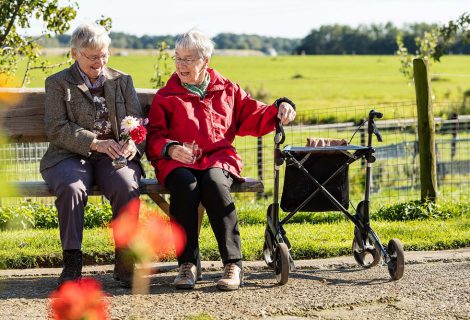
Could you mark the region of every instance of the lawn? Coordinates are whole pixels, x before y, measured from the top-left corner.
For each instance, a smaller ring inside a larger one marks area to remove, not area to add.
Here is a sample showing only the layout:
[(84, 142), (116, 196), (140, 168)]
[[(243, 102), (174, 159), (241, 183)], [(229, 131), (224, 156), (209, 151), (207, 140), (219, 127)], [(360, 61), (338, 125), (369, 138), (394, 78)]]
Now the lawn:
[[(457, 218), (459, 219), (394, 222), (376, 221), (371, 224), (385, 245), (393, 238), (399, 238), (404, 244), (405, 250), (439, 250), (470, 246), (470, 217)], [(58, 229), (42, 230), (4, 231), (0, 232), (0, 268), (20, 268), (44, 266), (60, 266), (61, 252)], [(294, 259), (306, 259), (330, 257), (351, 254), (351, 247), (353, 236), (353, 224), (348, 221), (337, 221), (339, 222), (314, 224), (308, 223), (298, 223), (286, 224), (285, 228), (293, 249)], [(85, 229), (83, 248), (85, 256), (85, 263), (89, 264), (104, 263), (112, 263), (112, 259), (114, 250), (108, 229), (104, 228)], [(243, 249), (244, 260), (257, 260), (262, 259), (262, 251), (264, 239), (264, 224), (248, 224), (240, 227)], [(201, 232), (200, 249), (203, 260), (219, 260), (217, 245), (210, 227), (204, 226)]]

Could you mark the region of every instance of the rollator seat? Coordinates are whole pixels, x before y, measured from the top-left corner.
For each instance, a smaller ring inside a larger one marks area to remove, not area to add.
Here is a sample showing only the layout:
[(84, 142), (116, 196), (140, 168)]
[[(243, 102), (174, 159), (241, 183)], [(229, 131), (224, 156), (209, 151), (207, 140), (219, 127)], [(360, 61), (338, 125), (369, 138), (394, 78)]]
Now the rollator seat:
[[(305, 168), (319, 183), (323, 185), (346, 210), (349, 206), (349, 188), (348, 165), (341, 172), (325, 185), (324, 182), (328, 179), (343, 165), (350, 159), (345, 150), (335, 150), (334, 146), (343, 146), (347, 145), (347, 141), (343, 139), (335, 139), (317, 138), (313, 137), (307, 139), (307, 147), (318, 147), (324, 149), (306, 152), (291, 152), (296, 160), (302, 163)], [(289, 212), (294, 210), (317, 189), (317, 188), (308, 176), (298, 168), (292, 164), (294, 162), (287, 157), (282, 196), (280, 206), (282, 210)], [(338, 208), (320, 191), (298, 211), (303, 212), (315, 212), (338, 211)], [(332, 147), (330, 151), (322, 147)]]

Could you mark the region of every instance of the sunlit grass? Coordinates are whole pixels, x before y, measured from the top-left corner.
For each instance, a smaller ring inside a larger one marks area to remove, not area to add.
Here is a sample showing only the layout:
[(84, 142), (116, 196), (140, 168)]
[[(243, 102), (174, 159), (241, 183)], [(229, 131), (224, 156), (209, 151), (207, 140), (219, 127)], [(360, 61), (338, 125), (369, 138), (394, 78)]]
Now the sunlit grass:
[[(341, 110), (342, 117), (349, 118), (355, 112), (350, 107), (402, 101), (415, 101), (414, 85), (408, 83), (399, 72), (399, 59), (395, 56), (330, 56), (290, 56), (268, 57), (238, 57), (216, 56), (212, 58), (211, 65), (229, 79), (238, 83), (243, 87), (248, 87), (256, 91), (261, 87), (270, 94), (271, 98), (268, 103), (281, 96), (287, 96), (296, 102), (300, 111), (314, 109), (321, 113), (332, 108)], [(461, 100), (463, 92), (469, 88), (468, 79), (470, 72), (470, 56), (444, 56), (441, 63), (435, 63), (432, 67), (433, 78), (441, 80), (432, 83), (436, 101), (451, 100)], [(133, 76), (135, 86), (141, 88), (151, 88), (150, 78), (153, 74), (156, 57), (152, 56), (112, 56), (109, 62), (109, 66), (119, 69)], [(30, 87), (43, 87), (45, 75), (40, 70), (33, 70)], [(52, 63), (63, 61), (65, 57), (49, 57)], [(19, 74), (25, 69), (22, 65)], [(50, 72), (58, 72), (59, 68)]]
[[(440, 250), (470, 246), (470, 218), (464, 217), (456, 219), (395, 222), (374, 221), (370, 223), (372, 227), (386, 245), (391, 238), (399, 238), (404, 244), (405, 250)], [(59, 266), (61, 259), (61, 249), (58, 229), (48, 230), (0, 231), (0, 259), (2, 268), (19, 268), (43, 266)], [(300, 223), (285, 224), (285, 228), (290, 241), (295, 259), (306, 259), (344, 255), (349, 255), (353, 236), (353, 224), (347, 220), (333, 223), (322, 223), (318, 224)], [(108, 229), (104, 228), (85, 229), (83, 248), (86, 264), (107, 263), (112, 263), (114, 249)], [(265, 224), (245, 225), (240, 227), (243, 251), (244, 260), (257, 260), (262, 259), (262, 253)], [(214, 236), (210, 227), (206, 226), (201, 229), (200, 244), (200, 249), (203, 260), (220, 260), (218, 249)]]

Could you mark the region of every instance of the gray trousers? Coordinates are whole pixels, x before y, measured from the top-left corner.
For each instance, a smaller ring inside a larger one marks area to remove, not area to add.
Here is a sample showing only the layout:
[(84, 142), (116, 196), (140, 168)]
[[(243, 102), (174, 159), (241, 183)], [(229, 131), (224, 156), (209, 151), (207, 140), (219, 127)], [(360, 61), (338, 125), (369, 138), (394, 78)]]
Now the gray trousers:
[(104, 154), (93, 154), (89, 159), (79, 156), (68, 158), (41, 172), (45, 181), (57, 197), (55, 204), (58, 211), (60, 235), (63, 250), (81, 249), (84, 224), (84, 211), (92, 186), (96, 184), (112, 205), (113, 219), (117, 217), (121, 208), (134, 198), (139, 197), (139, 184), (142, 173), (142, 169), (137, 161), (130, 161), (126, 167), (116, 170), (112, 165), (112, 159)]

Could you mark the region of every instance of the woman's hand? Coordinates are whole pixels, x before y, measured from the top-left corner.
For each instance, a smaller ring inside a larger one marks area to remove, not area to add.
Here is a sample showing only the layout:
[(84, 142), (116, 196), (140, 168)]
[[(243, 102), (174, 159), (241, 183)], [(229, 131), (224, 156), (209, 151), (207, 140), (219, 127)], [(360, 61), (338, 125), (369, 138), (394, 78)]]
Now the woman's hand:
[(95, 147), (91, 149), (94, 150), (98, 152), (107, 154), (109, 156), (113, 159), (119, 158), (119, 157), (123, 155), (122, 151), (121, 150), (121, 145), (117, 142), (111, 139), (106, 139), (108, 140), (94, 140), (92, 144), (92, 146), (94, 145)]
[(282, 125), (286, 125), (288, 124), (295, 119), (296, 113), (294, 109), (290, 104), (286, 102), (282, 102), (279, 106), (278, 110), (278, 114), (277, 116), (281, 121)]
[(137, 148), (134, 141), (132, 140), (130, 140), (126, 142), (122, 142), (121, 140), (120, 144), (122, 145), (121, 150), (122, 155), (129, 160), (129, 161), (133, 159), (137, 153)]
[(180, 145), (171, 145), (168, 150), (168, 155), (173, 159), (186, 164), (192, 164), (194, 159), (193, 158), (193, 154), (191, 150)]

